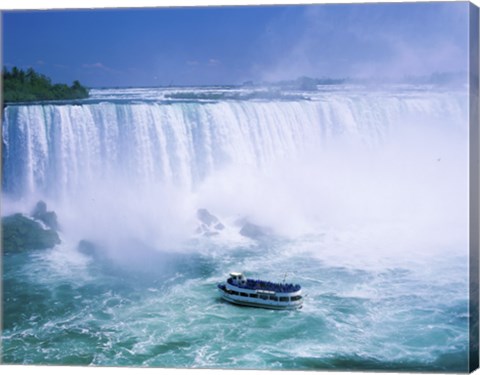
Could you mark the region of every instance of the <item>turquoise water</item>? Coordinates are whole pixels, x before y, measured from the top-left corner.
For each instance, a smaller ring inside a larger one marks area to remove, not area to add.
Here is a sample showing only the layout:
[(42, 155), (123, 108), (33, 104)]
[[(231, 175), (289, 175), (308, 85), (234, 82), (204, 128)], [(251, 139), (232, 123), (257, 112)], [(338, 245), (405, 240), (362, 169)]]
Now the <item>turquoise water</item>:
[[(219, 368), (284, 369), (306, 370), (317, 369), (382, 369), (420, 371), (467, 371), (467, 284), (454, 276), (464, 273), (464, 259), (438, 259), (421, 266), (431, 269), (398, 267), (371, 269), (329, 265), (307, 253), (296, 253), (296, 244), (289, 241), (278, 241), (274, 243), (226, 248), (212, 247), (203, 251), (172, 255), (153, 253), (135, 264), (112, 259), (94, 260), (64, 248), (4, 256), (3, 363)], [(278, 311), (234, 306), (219, 299), (215, 286), (229, 270), (245, 270), (250, 275), (282, 280), (279, 270), (298, 270), (286, 279), (301, 283), (306, 295), (304, 307), (297, 311)], [(321, 240), (307, 239), (307, 243), (321, 245)]]

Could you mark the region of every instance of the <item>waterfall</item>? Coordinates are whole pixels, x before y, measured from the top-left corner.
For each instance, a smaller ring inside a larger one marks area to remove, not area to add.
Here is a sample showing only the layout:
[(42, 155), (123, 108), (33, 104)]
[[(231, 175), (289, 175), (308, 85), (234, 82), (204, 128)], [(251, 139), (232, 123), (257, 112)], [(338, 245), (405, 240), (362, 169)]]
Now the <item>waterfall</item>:
[(374, 147), (390, 137), (393, 129), (410, 124), (421, 127), (427, 122), (433, 126), (447, 126), (457, 131), (466, 132), (466, 100), (461, 94), (426, 92), (415, 93), (328, 93), (312, 100), (280, 101), (222, 101), (205, 103), (197, 101), (167, 103), (163, 102), (111, 101), (77, 104), (12, 105), (5, 107), (3, 129), (3, 192), (13, 198), (35, 194), (50, 197), (68, 197), (69, 193), (80, 190), (103, 181), (125, 181), (133, 186), (164, 182), (192, 190), (209, 175), (226, 166), (234, 164), (262, 170), (272, 161), (292, 158), (302, 152), (327, 148), (336, 140), (343, 139), (349, 142)]

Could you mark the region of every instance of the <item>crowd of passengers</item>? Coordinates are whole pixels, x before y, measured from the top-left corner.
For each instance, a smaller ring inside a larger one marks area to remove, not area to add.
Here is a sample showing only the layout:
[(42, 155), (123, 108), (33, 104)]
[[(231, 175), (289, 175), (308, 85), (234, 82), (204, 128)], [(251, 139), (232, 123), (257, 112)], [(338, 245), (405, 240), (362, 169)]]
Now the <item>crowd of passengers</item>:
[[(246, 285), (241, 286), (248, 289), (257, 290), (268, 290), (278, 292), (288, 293), (293, 292), (300, 290), (300, 285), (296, 284), (288, 284), (290, 283), (285, 284), (275, 283), (267, 281), (261, 280), (251, 279), (247, 279)], [(233, 279), (229, 279), (230, 283)]]

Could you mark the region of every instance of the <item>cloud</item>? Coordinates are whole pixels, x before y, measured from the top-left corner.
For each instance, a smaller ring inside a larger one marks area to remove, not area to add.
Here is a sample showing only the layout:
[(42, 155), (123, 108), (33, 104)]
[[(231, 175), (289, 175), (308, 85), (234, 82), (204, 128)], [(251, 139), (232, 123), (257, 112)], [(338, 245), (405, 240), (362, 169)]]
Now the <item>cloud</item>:
[(109, 70), (110, 69), (103, 64), (99, 62), (91, 64), (83, 64), (82, 67), (86, 68), (101, 69), (105, 70)]
[(208, 60), (208, 66), (217, 66), (221, 64), (220, 60), (219, 60), (212, 58)]
[(467, 56), (459, 45), (448, 40), (440, 41), (432, 41), (429, 46), (417, 45), (407, 38), (400, 37), (391, 41), (392, 51), (391, 55), (387, 57), (387, 63), (370, 63), (370, 68), (367, 66), (369, 62), (365, 62), (355, 65), (352, 70), (356, 76), (366, 75), (371, 76), (380, 74), (385, 76), (396, 77), (402, 77), (416, 75), (428, 75), (440, 72), (449, 72), (466, 71), (468, 62)]
[(122, 74), (122, 72), (118, 70), (112, 68), (100, 62), (96, 62), (98, 63), (87, 64), (83, 64), (82, 66), (83, 68), (98, 72), (99, 71), (115, 74)]
[[(303, 75), (319, 77), (394, 78), (425, 75), (444, 72), (453, 73), (466, 71), (468, 60), (468, 7), (463, 4), (382, 4), (332, 5), (306, 6), (302, 13), (292, 14), (285, 20), (280, 17), (269, 25), (259, 48), (265, 55), (263, 63), (252, 64), (252, 72), (264, 80), (271, 81), (296, 78)], [(288, 24), (296, 26), (288, 28)]]

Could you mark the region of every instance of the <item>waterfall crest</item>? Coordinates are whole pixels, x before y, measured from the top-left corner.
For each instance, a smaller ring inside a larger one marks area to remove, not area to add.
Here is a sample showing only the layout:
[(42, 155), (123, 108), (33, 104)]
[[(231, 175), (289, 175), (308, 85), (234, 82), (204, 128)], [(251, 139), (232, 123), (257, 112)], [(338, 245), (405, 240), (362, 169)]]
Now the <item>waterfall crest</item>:
[(3, 130), (3, 190), (8, 196), (19, 197), (34, 194), (50, 197), (66, 196), (73, 191), (97, 184), (99, 180), (125, 181), (134, 184), (166, 183), (192, 190), (207, 177), (221, 168), (234, 164), (260, 169), (277, 160), (289, 159), (307, 150), (327, 149), (331, 143), (343, 139), (350, 143), (374, 147), (389, 138), (393, 129), (410, 124), (417, 126), (427, 121), (434, 126), (459, 127), (461, 132), (465, 132), (467, 102), (463, 96), (452, 93), (389, 94), (383, 93), (365, 95), (355, 92), (325, 94), (313, 100), (283, 101), (266, 101), (172, 102), (104, 102), (77, 104), (19, 105), (5, 107)]

